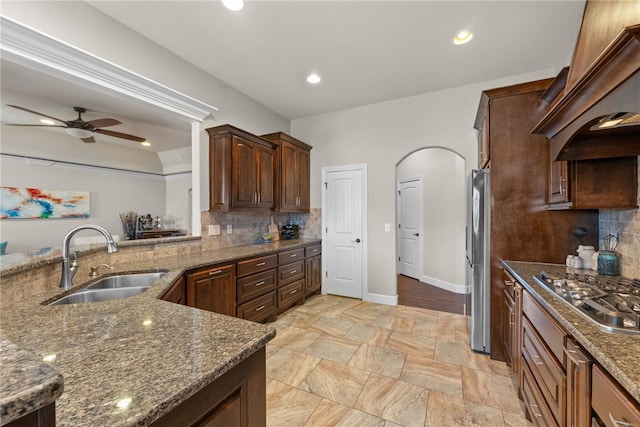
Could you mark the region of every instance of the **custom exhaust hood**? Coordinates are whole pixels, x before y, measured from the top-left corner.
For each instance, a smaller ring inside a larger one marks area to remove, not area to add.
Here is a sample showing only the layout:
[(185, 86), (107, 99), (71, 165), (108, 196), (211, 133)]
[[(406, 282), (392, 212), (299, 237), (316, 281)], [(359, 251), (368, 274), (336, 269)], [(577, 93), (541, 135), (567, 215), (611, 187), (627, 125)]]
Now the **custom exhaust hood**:
[[(532, 131), (532, 133), (543, 134), (550, 139), (552, 159), (561, 161), (633, 156), (640, 155), (640, 23), (625, 28), (574, 82), (570, 81), (566, 84), (563, 96), (552, 104), (551, 109)], [(572, 68), (577, 57), (575, 52)]]

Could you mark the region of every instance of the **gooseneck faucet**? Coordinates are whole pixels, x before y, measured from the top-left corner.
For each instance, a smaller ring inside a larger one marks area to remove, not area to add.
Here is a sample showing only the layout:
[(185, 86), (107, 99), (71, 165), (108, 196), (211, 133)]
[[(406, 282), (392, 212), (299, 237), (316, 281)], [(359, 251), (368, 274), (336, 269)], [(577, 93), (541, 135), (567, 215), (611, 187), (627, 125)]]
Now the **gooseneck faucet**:
[(117, 252), (119, 249), (111, 234), (101, 226), (89, 224), (91, 225), (85, 225), (79, 226), (69, 231), (63, 239), (62, 248), (62, 273), (59, 287), (67, 290), (73, 287), (72, 281), (77, 271), (77, 265), (71, 272), (69, 255), (71, 238), (78, 232), (82, 230), (95, 230), (101, 233), (105, 238), (107, 242), (107, 252), (110, 253)]

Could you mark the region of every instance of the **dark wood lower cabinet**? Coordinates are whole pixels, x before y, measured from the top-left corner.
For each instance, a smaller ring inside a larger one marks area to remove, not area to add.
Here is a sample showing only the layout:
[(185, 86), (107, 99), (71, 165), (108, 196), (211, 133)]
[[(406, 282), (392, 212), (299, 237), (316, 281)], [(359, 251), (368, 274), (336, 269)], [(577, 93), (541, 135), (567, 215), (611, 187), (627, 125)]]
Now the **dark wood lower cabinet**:
[(236, 316), (236, 295), (235, 264), (200, 269), (187, 274), (187, 303), (189, 306), (231, 316)]
[(589, 426), (591, 422), (591, 382), (592, 360), (589, 354), (584, 351), (578, 344), (571, 339), (567, 339), (564, 351), (565, 351), (567, 365), (566, 369), (567, 375), (567, 421), (566, 425), (569, 427), (576, 427)]
[(263, 347), (216, 380), (205, 387), (187, 400), (152, 424), (153, 427), (266, 427), (266, 389), (265, 348)]
[(186, 281), (184, 276), (181, 276), (172, 286), (162, 297), (162, 300), (169, 301), (177, 304), (186, 305)]
[(56, 427), (55, 412), (55, 402), (48, 405), (13, 421), (5, 425), (5, 427)]

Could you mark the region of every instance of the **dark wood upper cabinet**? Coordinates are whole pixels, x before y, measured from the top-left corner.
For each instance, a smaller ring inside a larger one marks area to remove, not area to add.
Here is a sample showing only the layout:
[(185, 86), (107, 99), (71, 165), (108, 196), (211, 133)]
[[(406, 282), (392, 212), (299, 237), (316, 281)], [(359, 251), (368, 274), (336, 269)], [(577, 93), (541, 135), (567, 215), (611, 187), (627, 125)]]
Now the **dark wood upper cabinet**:
[(209, 210), (216, 210), (227, 211), (231, 209), (256, 208), (273, 209), (276, 195), (276, 150), (277, 146), (255, 135), (229, 125), (224, 125), (206, 129), (210, 136), (209, 155)]
[(281, 132), (264, 135), (261, 136), (277, 145), (277, 159), (276, 186), (277, 192), (275, 205), (277, 211), (288, 212), (308, 212), (310, 207), (310, 151), (312, 147), (301, 141)]

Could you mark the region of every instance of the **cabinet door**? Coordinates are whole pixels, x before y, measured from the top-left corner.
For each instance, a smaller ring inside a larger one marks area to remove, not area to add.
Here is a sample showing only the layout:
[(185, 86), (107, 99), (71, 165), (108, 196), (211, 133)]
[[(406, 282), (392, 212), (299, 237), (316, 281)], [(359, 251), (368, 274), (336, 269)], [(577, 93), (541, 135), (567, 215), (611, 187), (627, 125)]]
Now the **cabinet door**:
[(488, 121), (486, 117), (484, 117), (480, 128), (478, 132), (478, 167), (481, 169), (487, 166), (489, 162), (490, 158), (489, 133), (489, 125)]
[(299, 148), (297, 157), (298, 171), (298, 210), (307, 211), (310, 209), (310, 152)]
[(549, 181), (549, 204), (558, 203), (564, 203), (569, 202), (569, 179), (568, 175), (569, 171), (568, 162), (564, 161), (551, 161)]
[(257, 145), (255, 147), (256, 164), (257, 178), (256, 188), (258, 196), (257, 197), (257, 206), (264, 208), (273, 208), (275, 203), (274, 181), (275, 167), (275, 153), (273, 149)]
[(231, 194), (232, 196), (231, 207), (255, 207), (257, 202), (256, 156), (253, 143), (237, 136), (233, 136), (232, 149), (233, 175), (231, 186), (232, 188)]
[(298, 206), (298, 172), (297, 163), (298, 150), (294, 145), (286, 142), (281, 142), (281, 190), (282, 198), (281, 209), (288, 210), (297, 210)]
[(189, 306), (231, 316), (235, 316), (236, 300), (235, 265), (222, 266), (204, 269), (187, 275), (187, 301)]
[(510, 294), (505, 290), (504, 295), (505, 312), (506, 316), (504, 323), (504, 329), (503, 333), (504, 341), (504, 347), (507, 358), (506, 362), (513, 367), (513, 351), (514, 347), (513, 338), (514, 333), (513, 332), (515, 323), (514, 314), (515, 316), (514, 306), (514, 302)]
[(564, 350), (566, 355), (567, 375), (567, 427), (576, 427), (587, 426), (591, 424), (591, 369), (592, 361), (589, 355), (581, 349), (581, 347), (570, 339), (567, 339), (566, 346)]
[(162, 301), (163, 300), (183, 305), (186, 305), (186, 285), (184, 277), (182, 275), (162, 297)]

